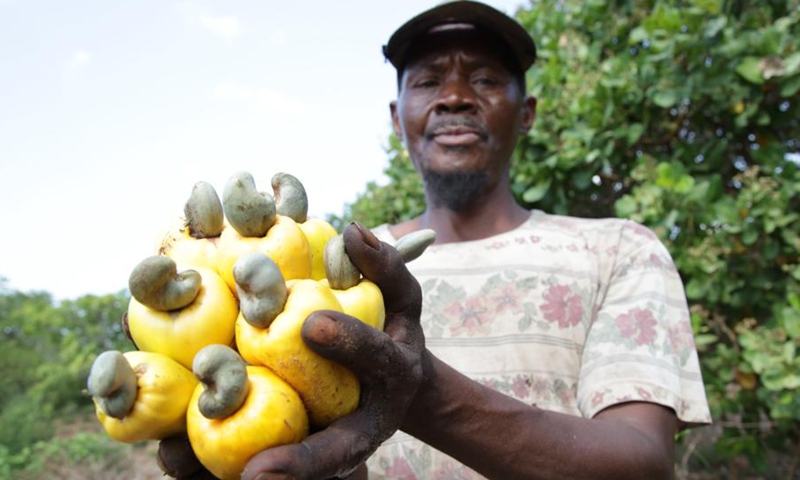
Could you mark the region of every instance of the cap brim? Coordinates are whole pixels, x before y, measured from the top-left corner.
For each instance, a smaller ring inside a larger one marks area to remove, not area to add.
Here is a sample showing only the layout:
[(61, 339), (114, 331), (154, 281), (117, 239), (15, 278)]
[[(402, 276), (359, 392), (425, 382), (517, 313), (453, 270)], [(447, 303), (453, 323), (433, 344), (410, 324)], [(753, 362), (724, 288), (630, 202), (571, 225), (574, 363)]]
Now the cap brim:
[(469, 24), (492, 33), (498, 37), (507, 44), (522, 71), (526, 71), (536, 60), (536, 49), (534, 41), (525, 29), (515, 20), (490, 6), (481, 3), (470, 1), (456, 1), (437, 6), (414, 17), (397, 29), (383, 48), (384, 57), (398, 70), (403, 68), (406, 62), (406, 55), (411, 44), (419, 37), (428, 33), (435, 27), (448, 24)]

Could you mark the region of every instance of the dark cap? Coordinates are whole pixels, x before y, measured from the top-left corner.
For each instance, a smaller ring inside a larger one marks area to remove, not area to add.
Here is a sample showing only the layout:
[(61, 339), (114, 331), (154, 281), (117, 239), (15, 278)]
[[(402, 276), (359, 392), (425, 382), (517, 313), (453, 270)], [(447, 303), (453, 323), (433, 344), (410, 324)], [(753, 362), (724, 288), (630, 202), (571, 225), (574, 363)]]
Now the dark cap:
[(404, 67), (409, 48), (417, 38), (430, 32), (433, 28), (450, 24), (467, 24), (490, 32), (506, 43), (522, 71), (525, 72), (536, 60), (536, 48), (533, 40), (526, 30), (515, 20), (492, 7), (482, 3), (471, 1), (454, 1), (439, 5), (412, 18), (396, 30), (383, 48), (384, 57), (398, 70)]

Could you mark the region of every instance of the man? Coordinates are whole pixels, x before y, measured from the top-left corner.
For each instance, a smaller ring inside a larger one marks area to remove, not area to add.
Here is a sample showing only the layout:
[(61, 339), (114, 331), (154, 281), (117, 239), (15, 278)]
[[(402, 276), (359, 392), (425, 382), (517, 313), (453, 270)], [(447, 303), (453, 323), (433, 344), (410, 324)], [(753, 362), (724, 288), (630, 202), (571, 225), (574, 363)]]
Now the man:
[(524, 75), (535, 59), (535, 43), (518, 23), (489, 7), (472, 1), (443, 4), (408, 21), (392, 36), (383, 52), (398, 72), (398, 100), (390, 105), (393, 124), (425, 182), (427, 209), (420, 217), (398, 225), (378, 227), (374, 233), (388, 242), (421, 228), (435, 229), (438, 242), (410, 266), (413, 278), (397, 255), (366, 228), (354, 224), (345, 230), (346, 249), (356, 264), (384, 293), (387, 312), (386, 333), (374, 331), (343, 315), (322, 311), (308, 317), (302, 334), (309, 345), (318, 352), (352, 369), (362, 380), (360, 409), (298, 444), (274, 448), (256, 455), (245, 470), (243, 479), (294, 478), (363, 477), (366, 459), (371, 478), (435, 479), (488, 478), (504, 479), (569, 478), (672, 478), (674, 436), (683, 426), (710, 422), (682, 286), (666, 249), (649, 230), (623, 219), (584, 220), (527, 211), (516, 204), (510, 190), (509, 165), (516, 142), (533, 124), (536, 101), (526, 94)]

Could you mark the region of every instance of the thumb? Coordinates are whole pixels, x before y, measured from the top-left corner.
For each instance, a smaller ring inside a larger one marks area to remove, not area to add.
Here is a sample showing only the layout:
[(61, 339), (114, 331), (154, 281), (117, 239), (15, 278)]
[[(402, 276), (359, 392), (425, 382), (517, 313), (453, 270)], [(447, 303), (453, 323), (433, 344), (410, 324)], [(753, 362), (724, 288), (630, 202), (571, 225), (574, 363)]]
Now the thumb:
[(347, 226), (343, 233), (346, 252), (353, 263), (365, 277), (377, 285), (383, 294), (387, 314), (408, 313), (413, 317), (418, 318), (421, 309), (422, 295), (419, 284), (413, 275), (409, 272), (401, 255), (394, 247), (385, 242), (381, 242), (369, 229), (359, 223), (355, 222)]

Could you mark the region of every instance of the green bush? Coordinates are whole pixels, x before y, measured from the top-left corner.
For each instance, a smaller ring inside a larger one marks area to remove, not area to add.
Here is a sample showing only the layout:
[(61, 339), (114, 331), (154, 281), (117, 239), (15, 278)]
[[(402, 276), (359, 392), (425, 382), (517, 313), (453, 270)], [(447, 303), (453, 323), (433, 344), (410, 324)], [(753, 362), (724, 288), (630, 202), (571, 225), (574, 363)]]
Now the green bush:
[(38, 441), (14, 453), (0, 444), (0, 479), (14, 479), (58, 478), (54, 475), (63, 470), (75, 471), (81, 465), (98, 464), (106, 465), (108, 469), (119, 462), (128, 447), (112, 440), (103, 432), (81, 432), (67, 438), (56, 438), (45, 441)]
[[(37, 444), (53, 435), (55, 422), (94, 409), (91, 400), (84, 392), (86, 381), (91, 364), (98, 353), (108, 349), (131, 350), (131, 345), (122, 333), (120, 318), (128, 303), (127, 292), (102, 296), (87, 295), (75, 300), (55, 303), (49, 294), (42, 292), (26, 293), (8, 290), (0, 277), (0, 338), (4, 347), (0, 351), (0, 372), (4, 380), (0, 390), (0, 444), (1, 449), (0, 473), (26, 465), (27, 455), (32, 455)], [(69, 447), (80, 447), (80, 442)]]

